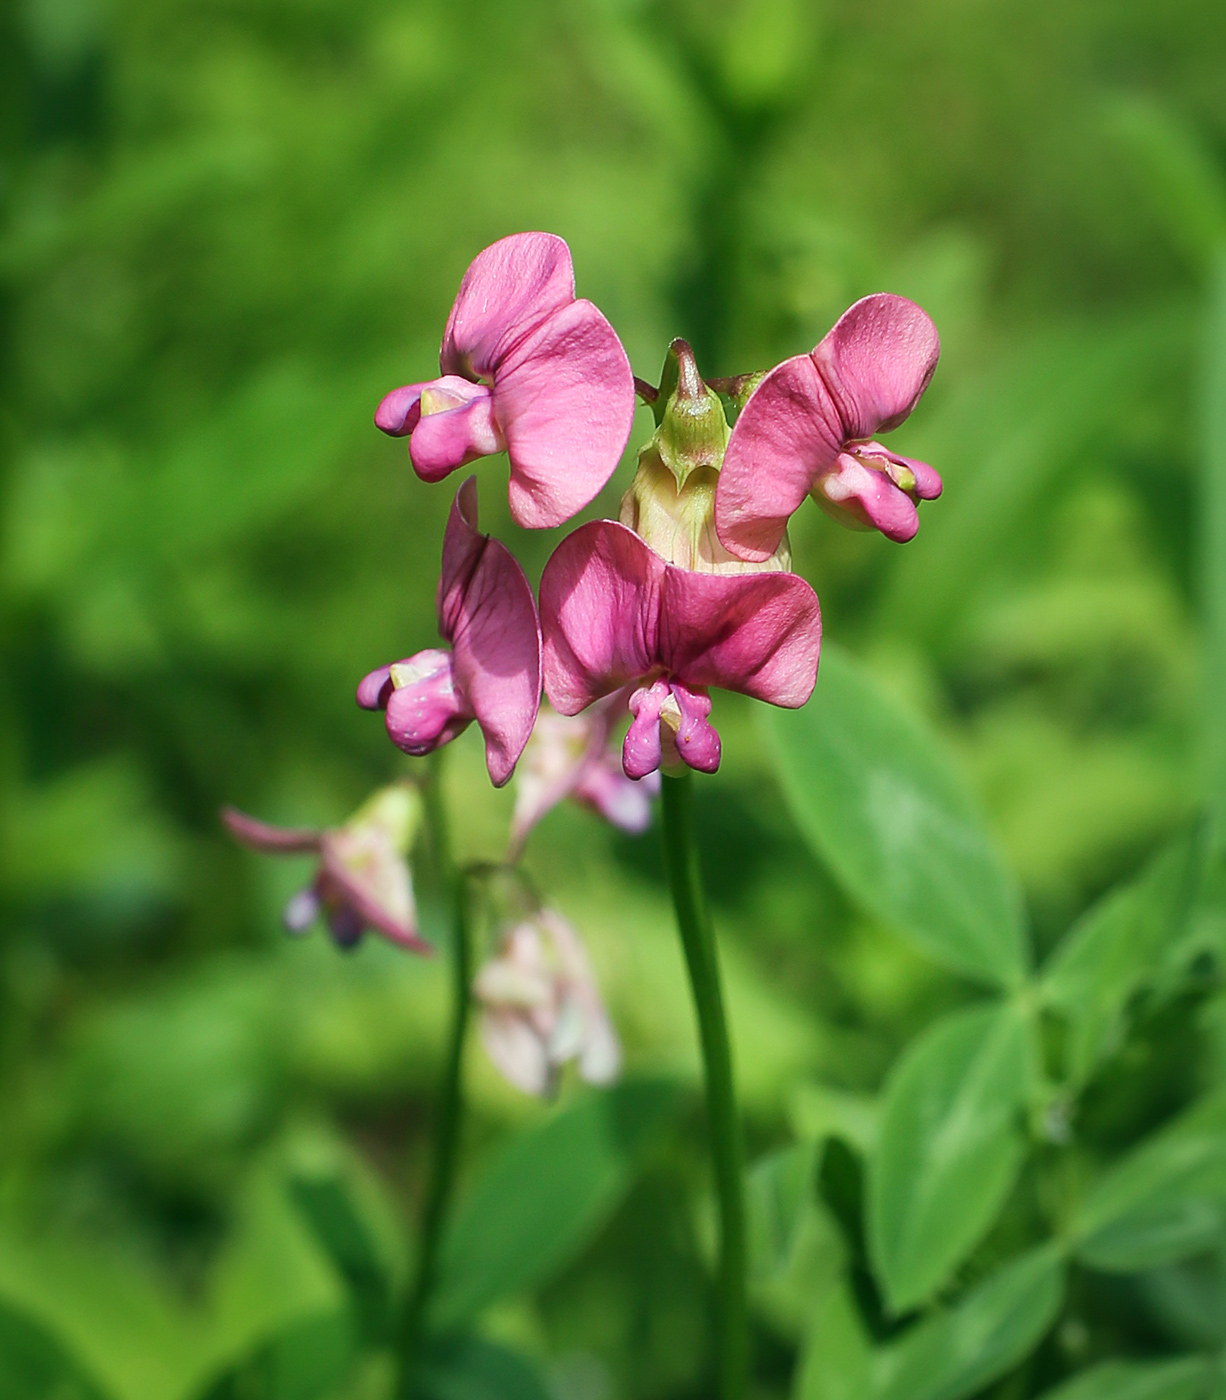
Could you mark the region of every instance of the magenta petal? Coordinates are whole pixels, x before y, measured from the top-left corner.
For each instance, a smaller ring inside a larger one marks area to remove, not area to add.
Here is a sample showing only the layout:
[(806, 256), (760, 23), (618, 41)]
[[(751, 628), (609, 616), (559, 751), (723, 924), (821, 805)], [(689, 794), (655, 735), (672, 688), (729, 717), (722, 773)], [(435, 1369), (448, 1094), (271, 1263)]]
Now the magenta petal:
[(222, 820), (232, 835), (242, 844), (252, 849), (269, 854), (286, 854), (316, 852), (321, 849), (322, 833), (314, 830), (281, 828), (264, 823), (228, 805), (221, 810)]
[(716, 487), (715, 520), (718, 537), (731, 554), (756, 563), (768, 559), (779, 545), (789, 519), (807, 495), (814, 479), (832, 464), (840, 451), (843, 431), (836, 408), (810, 356), (802, 354), (784, 362), (769, 373), (750, 396), (732, 431)]
[(649, 687), (639, 689), (630, 697), (629, 704), (633, 719), (623, 743), (623, 766), (626, 776), (631, 779), (642, 779), (660, 768), (663, 757), (661, 733), (661, 712), (671, 693), (668, 683), (663, 680), (658, 680)]
[(686, 687), (715, 685), (793, 709), (804, 704), (815, 686), (821, 636), (820, 608), (812, 588), (797, 575), (779, 572), (733, 575), (702, 574), (669, 567), (661, 589), (659, 662)]
[(417, 757), (426, 755), (457, 737), (473, 719), (473, 713), (455, 681), (452, 656), (446, 651), (430, 648), (390, 668), (393, 689), (386, 702), (386, 727), (393, 742), (405, 753)]
[(435, 951), (416, 930), (411, 890), (401, 862), (387, 859), (387, 853), (368, 851), (357, 853), (347, 850), (344, 829), (328, 833), (323, 846), (323, 859), (317, 890), (328, 911), (329, 927), (342, 946), (353, 946), (364, 927), (373, 928), (401, 946), (428, 955)]
[(457, 692), (478, 722), (485, 738), (487, 764), (492, 782), (499, 788), (509, 779), (535, 724), (541, 694), (541, 636), (533, 592), (520, 566), (503, 544), (477, 532), (477, 499), (475, 478), (469, 478), (457, 494), (446, 529), (438, 601), (440, 632), (453, 646), (452, 669)]
[[(368, 710), (380, 710), (385, 709), (393, 689), (391, 678), (391, 665), (386, 665), (370, 672), (359, 682), (356, 693), (356, 702), (362, 708)], [(407, 660), (398, 664), (407, 664)]]
[(920, 460), (888, 453), (890, 460), (900, 463), (909, 469), (915, 479), (914, 495), (922, 500), (931, 500), (939, 498), (943, 489), (943, 484), (940, 476), (932, 466)]
[(420, 399), (422, 390), (429, 386), (426, 382), (404, 386), (393, 390), (382, 399), (375, 412), (375, 425), (390, 436), (399, 437), (410, 433), (420, 419)]
[(665, 562), (629, 529), (614, 521), (599, 520), (580, 527), (560, 543), (545, 567), (540, 584), (545, 686), (552, 706), (562, 714), (574, 715), (597, 699), (656, 669), (656, 635)]
[(500, 366), (495, 376), (494, 405), (511, 463), (509, 502), (516, 522), (529, 529), (561, 525), (594, 498), (616, 469), (629, 436), (635, 409), (633, 372), (619, 338), (602, 313), (587, 300), (578, 300), (556, 312), (518, 343)]
[(410, 437), (410, 459), (419, 477), (428, 482), (437, 482), (457, 468), (479, 457), (502, 451), (506, 444), (495, 420), (490, 391), (485, 385), (469, 385), (470, 393), (454, 406), (430, 413), (422, 413)]
[(712, 703), (708, 695), (691, 693), (686, 687), (675, 683), (672, 687), (672, 695), (680, 711), (681, 719), (675, 731), (674, 744), (678, 755), (684, 763), (693, 769), (713, 774), (719, 767), (721, 755), (721, 741), (717, 732), (709, 722)]
[(508, 349), (529, 329), (574, 300), (574, 274), (570, 252), (564, 240), (550, 233), (528, 232), (505, 237), (479, 253), (465, 273), (446, 326), (439, 360), (445, 374), (458, 374), (468, 378), (491, 377)]
[(836, 404), (846, 440), (864, 439), (897, 426), (906, 419), (933, 376), (939, 355), (939, 335), (930, 317), (915, 303), (893, 294), (877, 294), (863, 298), (847, 310), (811, 354)]
[(844, 453), (838, 458), (834, 468), (816, 483), (813, 494), (818, 503), (831, 514), (854, 526), (875, 528), (895, 542), (905, 543), (915, 536), (919, 525), (918, 512), (910, 495), (891, 481), (884, 471), (871, 467), (858, 457)]
[(631, 834), (640, 834), (651, 825), (651, 799), (659, 792), (659, 778), (649, 775), (638, 781), (628, 778), (620, 765), (603, 754), (585, 765), (572, 793), (575, 800), (593, 809), (612, 824)]

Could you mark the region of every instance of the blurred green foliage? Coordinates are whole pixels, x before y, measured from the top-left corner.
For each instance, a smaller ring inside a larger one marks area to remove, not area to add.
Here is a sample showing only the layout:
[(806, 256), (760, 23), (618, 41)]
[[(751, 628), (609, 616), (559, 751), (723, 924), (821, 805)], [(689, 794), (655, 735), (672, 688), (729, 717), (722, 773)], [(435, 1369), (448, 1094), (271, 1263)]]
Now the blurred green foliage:
[[(1216, 810), (1226, 777), (1226, 10), (1212, 1), (913, 0), (466, 0), (448, 7), (388, 0), (22, 0), (0, 11), (0, 1352), (0, 1397), (379, 1396), (382, 1361), (352, 1365), (355, 1339), (404, 1272), (445, 1020), (443, 972), (372, 941), (344, 958), (322, 939), (285, 943), (276, 915), (302, 869), (259, 861), (225, 842), (214, 815), (223, 800), (284, 822), (331, 824), (406, 765), (350, 696), (365, 669), (433, 642), (432, 592), (449, 489), (423, 487), (369, 419), (383, 391), (430, 374), (457, 279), (479, 247), (518, 228), (550, 228), (571, 242), (581, 290), (610, 316), (644, 378), (681, 333), (711, 376), (761, 368), (814, 343), (852, 298), (884, 288), (924, 303), (942, 330), (942, 368), (897, 446), (937, 464), (947, 488), (905, 550), (802, 511), (793, 524), (796, 565), (820, 590), (827, 633), (862, 661), (832, 660), (810, 711), (758, 721), (747, 704), (717, 699), (726, 763), (698, 794), (754, 1166), (756, 1383), (761, 1394), (896, 1399), (1208, 1395), (1226, 1313), (1224, 890), (1199, 813)], [(633, 842), (570, 810), (547, 819), (528, 850), (534, 876), (588, 938), (636, 1077), (667, 1075), (685, 1087), (671, 1124), (625, 1157), (568, 1089), (559, 1120), (514, 1097), (473, 1051), (463, 1199), (474, 1209), (535, 1142), (577, 1135), (596, 1173), (547, 1269), (506, 1245), (522, 1272), (476, 1286), (482, 1336), (441, 1341), (430, 1362), (438, 1395), (537, 1394), (529, 1354), (558, 1400), (699, 1395), (708, 1381), (708, 1216), (690, 1009), (653, 838)], [(449, 754), (449, 795), (465, 856), (500, 855), (511, 798), (489, 791), (471, 733)], [(482, 518), (537, 574), (558, 536), (514, 530), (497, 459), (479, 466)], [(874, 804), (861, 767), (813, 758), (849, 753), (837, 710), (867, 696), (866, 751), (897, 738)], [(478, 1253), (487, 1232), (458, 1222), (451, 1249)], [(613, 512), (631, 455), (592, 513)], [(440, 922), (427, 874), (422, 912)]]

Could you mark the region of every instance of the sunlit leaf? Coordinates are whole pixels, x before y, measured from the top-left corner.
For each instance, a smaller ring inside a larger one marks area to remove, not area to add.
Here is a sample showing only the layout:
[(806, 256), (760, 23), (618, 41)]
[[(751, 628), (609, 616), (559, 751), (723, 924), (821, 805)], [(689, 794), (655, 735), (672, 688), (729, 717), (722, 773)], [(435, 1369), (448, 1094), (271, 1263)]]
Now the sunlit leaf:
[(292, 1197), (322, 1247), (348, 1286), (363, 1330), (370, 1338), (381, 1339), (387, 1326), (391, 1289), (387, 1266), (356, 1203), (344, 1180), (338, 1176), (310, 1176), (298, 1174), (291, 1177), (289, 1188)]
[(1041, 1400), (1199, 1400), (1208, 1394), (1214, 1375), (1212, 1363), (1204, 1357), (1190, 1357), (1176, 1360), (1151, 1363), (1111, 1361), (1098, 1365), (1043, 1393)]
[(792, 1394), (794, 1400), (870, 1400), (874, 1393), (872, 1385), (872, 1351), (850, 1289), (845, 1284), (833, 1291), (819, 1311), (797, 1367)]
[(454, 1326), (496, 1299), (532, 1287), (568, 1262), (594, 1236), (629, 1186), (642, 1151), (662, 1127), (676, 1101), (676, 1090), (665, 1082), (628, 1082), (608, 1092), (588, 1094), (534, 1129), (512, 1140), (483, 1172), (459, 1206), (443, 1242), (438, 1288), (431, 1307), (431, 1318), (438, 1327)]
[(909, 935), (935, 959), (968, 976), (1002, 986), (1014, 986), (1024, 977), (1029, 960), (1017, 890), (1004, 868), (971, 799), (933, 737), (917, 719), (885, 693), (860, 666), (835, 648), (824, 649), (816, 693), (803, 710), (763, 709), (763, 719), (780, 780), (800, 829), (866, 910)]
[(0, 1400), (107, 1400), (106, 1394), (82, 1369), (66, 1347), (45, 1328), (16, 1310), (0, 1304)]

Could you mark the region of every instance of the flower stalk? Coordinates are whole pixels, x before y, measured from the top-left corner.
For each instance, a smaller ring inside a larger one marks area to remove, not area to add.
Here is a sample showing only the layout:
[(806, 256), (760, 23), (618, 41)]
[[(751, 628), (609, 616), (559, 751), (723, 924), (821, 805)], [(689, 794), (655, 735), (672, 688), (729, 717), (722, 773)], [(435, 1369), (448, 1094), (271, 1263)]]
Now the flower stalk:
[(468, 870), (455, 868), (441, 786), (442, 751), (432, 754), (429, 779), (424, 788), (426, 817), (437, 867), (453, 901), (452, 994), (452, 1018), (437, 1107), (438, 1118), (431, 1169), (421, 1223), (416, 1271), (406, 1297), (396, 1340), (398, 1367), (397, 1400), (412, 1400), (426, 1312), (437, 1277), (439, 1250), (454, 1180), (463, 1107), (462, 1058), (470, 1009), (471, 961), (471, 924), (468, 889)]
[(708, 1127), (716, 1184), (720, 1225), (718, 1273), (719, 1329), (719, 1391), (721, 1400), (743, 1400), (748, 1370), (748, 1333), (746, 1291), (746, 1229), (743, 1187), (743, 1144), (735, 1097), (731, 1052), (723, 1004), (717, 946), (701, 880), (692, 809), (693, 774), (684, 770), (677, 775), (663, 774), (662, 796), (665, 863), (694, 999), (703, 1056)]

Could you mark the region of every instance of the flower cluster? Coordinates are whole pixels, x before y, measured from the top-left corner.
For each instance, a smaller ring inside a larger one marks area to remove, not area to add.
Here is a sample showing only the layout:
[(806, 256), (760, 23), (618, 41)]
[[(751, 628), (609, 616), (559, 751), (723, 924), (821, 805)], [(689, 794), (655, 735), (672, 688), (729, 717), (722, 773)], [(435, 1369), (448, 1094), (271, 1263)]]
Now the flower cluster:
[[(443, 334), (438, 378), (394, 389), (379, 403), (374, 422), (390, 436), (407, 437), (412, 467), (432, 483), (478, 457), (505, 451), (510, 462), (509, 503), (513, 519), (526, 528), (557, 527), (588, 505), (612, 477), (630, 436), (637, 388), (656, 421), (616, 519), (589, 520), (562, 540), (543, 569), (538, 598), (508, 548), (478, 530), (476, 479), (465, 480), (454, 499), (443, 542), (436, 615), (445, 649), (429, 649), (369, 672), (356, 688), (359, 706), (384, 712), (389, 737), (405, 753), (420, 757), (450, 742), (475, 720), (483, 734), (489, 778), (500, 787), (520, 768), (507, 861), (517, 861), (532, 828), (554, 805), (570, 797), (631, 833), (647, 828), (661, 771), (718, 769), (722, 742), (711, 721), (713, 687), (787, 707), (803, 706), (816, 684), (821, 638), (819, 599), (792, 567), (787, 522), (808, 495), (841, 522), (903, 543), (918, 530), (918, 503), (940, 495), (942, 481), (930, 465), (889, 451), (876, 438), (906, 420), (931, 379), (940, 350), (936, 329), (921, 308), (899, 296), (876, 294), (853, 304), (815, 348), (764, 373), (706, 384), (686, 341), (672, 342), (658, 389), (636, 380), (617, 335), (596, 306), (577, 297), (569, 248), (553, 234), (525, 233), (503, 239), (478, 255), (465, 274)], [(615, 1074), (620, 1054), (577, 935), (558, 915), (542, 912), (510, 929), (474, 984), (490, 1056), (514, 1084), (547, 1093), (567, 1059), (596, 1083)], [(369, 926), (407, 947), (419, 948), (406, 855), (417, 819), (411, 788), (386, 789), (344, 826), (325, 832), (281, 831), (231, 811), (225, 817), (237, 839), (262, 851), (315, 851), (321, 862), (314, 884), (291, 902), (286, 923), (301, 928), (322, 911), (337, 941), (348, 946)], [(730, 427), (719, 388), (730, 388), (740, 411)]]

